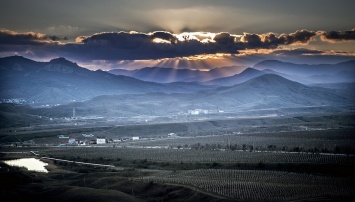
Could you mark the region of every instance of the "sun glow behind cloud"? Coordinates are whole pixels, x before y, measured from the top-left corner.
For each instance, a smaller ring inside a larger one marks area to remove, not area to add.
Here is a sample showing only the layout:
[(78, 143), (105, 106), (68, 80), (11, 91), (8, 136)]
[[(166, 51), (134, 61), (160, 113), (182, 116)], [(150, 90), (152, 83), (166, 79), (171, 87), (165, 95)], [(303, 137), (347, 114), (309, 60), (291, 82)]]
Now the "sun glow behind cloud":
[(233, 64), (230, 60), (231, 54), (218, 53), (216, 54), (203, 54), (186, 57), (168, 58), (161, 59), (157, 60), (157, 62), (156, 66), (165, 67), (178, 68), (182, 68), (197, 69), (206, 71), (210, 69), (218, 67), (227, 66)]
[(182, 32), (184, 33), (176, 34), (175, 35), (179, 40), (180, 41), (195, 40), (203, 42), (215, 42), (214, 39), (214, 38), (216, 35), (216, 33), (204, 32)]
[(198, 41), (202, 43), (213, 43), (217, 42), (214, 40), (215, 36), (219, 33), (203, 32), (185, 32), (178, 34), (174, 34), (167, 32), (163, 31), (159, 31), (159, 33), (164, 33), (168, 35), (168, 34), (174, 37), (175, 39), (176, 40), (169, 39), (173, 41), (170, 41), (159, 37), (155, 37), (156, 32), (149, 33), (147, 34), (153, 37), (153, 40), (151, 40), (155, 43), (167, 43), (171, 44), (171, 42), (177, 43), (178, 41), (180, 42), (189, 41), (193, 40)]
[(232, 55), (233, 54), (217, 53), (215, 54), (203, 54), (197, 55), (186, 57), (180, 57), (177, 59), (184, 60), (198, 60), (215, 59), (220, 59), (218, 60), (225, 59), (227, 57)]
[(159, 38), (154, 38), (153, 41), (155, 43), (164, 43), (171, 44), (171, 42), (170, 41)]
[(65, 57), (91, 69), (101, 69), (124, 68), (133, 69), (156, 66), (165, 67), (199, 69), (208, 69), (217, 67), (244, 64), (249, 65), (253, 63), (244, 59), (253, 56), (254, 62), (271, 55), (286, 57), (286, 55), (311, 56), (329, 55), (336, 56), (354, 56), (355, 48), (344, 49), (355, 43), (355, 29), (346, 31), (333, 31), (329, 32), (323, 31), (299, 30), (286, 34), (266, 33), (262, 34), (246, 33), (240, 35), (223, 32), (214, 33), (210, 32), (184, 32), (177, 34), (165, 31), (158, 31), (146, 33), (133, 31), (127, 32), (102, 32), (87, 36), (77, 36), (75, 42), (68, 42), (63, 38), (53, 35), (48, 35), (32, 32), (26, 32), (22, 33), (8, 30), (0, 30), (0, 44), (3, 48), (0, 52), (0, 56), (10, 56), (15, 54), (43, 61), (43, 58)]

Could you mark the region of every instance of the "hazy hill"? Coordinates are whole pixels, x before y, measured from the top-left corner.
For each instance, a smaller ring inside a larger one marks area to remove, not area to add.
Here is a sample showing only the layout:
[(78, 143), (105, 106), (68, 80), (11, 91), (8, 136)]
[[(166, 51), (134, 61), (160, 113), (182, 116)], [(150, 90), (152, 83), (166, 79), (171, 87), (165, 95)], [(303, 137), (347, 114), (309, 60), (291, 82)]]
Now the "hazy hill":
[(314, 84), (311, 86), (316, 86), (324, 88), (326, 88), (334, 90), (337, 94), (341, 95), (350, 99), (350, 103), (353, 104), (355, 103), (355, 93), (354, 95), (355, 89), (355, 82), (351, 82), (353, 83), (320, 83)]
[(119, 75), (124, 75), (132, 77), (140, 80), (160, 83), (181, 82), (181, 81), (186, 82), (199, 82), (227, 76), (233, 75), (241, 71), (246, 67), (240, 66), (230, 66), (226, 67), (215, 68), (207, 71), (185, 69), (168, 68), (160, 67), (146, 67), (141, 69), (135, 70), (114, 69), (107, 72), (112, 74)]
[(139, 70), (133, 70), (117, 69), (111, 69), (113, 70), (109, 70), (108, 72), (115, 75), (131, 76), (136, 72)]
[(281, 73), (273, 70), (267, 69), (265, 69), (261, 71), (265, 73), (266, 74), (273, 74), (278, 75), (289, 80), (293, 81), (307, 85), (313, 82), (314, 81), (310, 81), (306, 78), (301, 76), (296, 75), (292, 75), (284, 73)]
[(296, 75), (306, 77), (316, 75), (320, 75), (325, 74), (332, 75), (345, 70), (350, 71), (354, 71), (355, 69), (355, 60), (352, 60), (335, 64), (319, 64), (315, 65), (303, 64), (297, 64), (285, 62), (283, 62), (276, 60), (265, 60), (254, 65), (253, 68), (261, 70), (266, 69), (270, 69), (278, 72), (292, 75)]
[(265, 74), (275, 74), (283, 77), (289, 80), (298, 82), (303, 84), (324, 83), (355, 82), (355, 61), (350, 61), (336, 64), (332, 65), (328, 64), (317, 65), (297, 64), (283, 62), (275, 60), (267, 60), (261, 62), (257, 64), (252, 68), (247, 68), (241, 73), (230, 76), (215, 79), (203, 82), (201, 84), (207, 85), (230, 86), (242, 83), (258, 76)]
[(74, 63), (62, 58), (53, 59), (49, 62), (37, 62), (18, 56), (0, 58), (0, 78), (1, 82), (0, 91), (0, 99), (17, 98), (23, 98), (30, 102), (41, 103), (63, 103), (75, 100), (80, 101), (92, 98), (101, 95), (137, 93), (156, 92), (164, 92), (168, 93), (175, 92), (190, 92), (198, 89), (199, 85), (193, 84), (194, 88), (183, 87), (176, 85), (166, 85), (155, 83), (142, 81), (137, 79), (125, 76), (118, 76), (102, 71), (92, 71), (81, 67)]
[(226, 67), (222, 67), (214, 68), (208, 71), (202, 71), (203, 75), (204, 73), (203, 77), (193, 77), (183, 80), (183, 81), (187, 82), (191, 81), (202, 82), (211, 80), (223, 77), (231, 76), (241, 72), (247, 68), (246, 66), (224, 66)]
[[(355, 81), (355, 60), (353, 60), (336, 64), (320, 64), (316, 65), (302, 64), (298, 64), (283, 62), (276, 60), (265, 60), (254, 65), (252, 69), (241, 66), (232, 66), (216, 68), (206, 71), (186, 69), (179, 69), (159, 67), (150, 67), (134, 70), (115, 69), (108, 72), (117, 75), (126, 75), (141, 80), (160, 83), (179, 82), (200, 82), (205, 85), (210, 85), (229, 86), (241, 83), (266, 73), (276, 74), (293, 81), (299, 82), (303, 84), (322, 83), (353, 82)], [(245, 72), (241, 71), (248, 70)]]
[(266, 109), (270, 109), (317, 106), (331, 106), (347, 104), (351, 103), (351, 99), (342, 94), (338, 94), (335, 90), (318, 87), (307, 86), (296, 82), (290, 81), (277, 75), (266, 74), (240, 84), (229, 87), (223, 87), (216, 89), (190, 94), (177, 94), (153, 93), (134, 95), (128, 95), (100, 96), (85, 102), (75, 103), (42, 110), (40, 115), (70, 116), (74, 106), (77, 110), (77, 113), (83, 116), (91, 115), (112, 116), (118, 117), (123, 116), (162, 115), (172, 115), (192, 109), (219, 109), (231, 112)]
[(340, 71), (336, 73), (331, 75), (327, 74), (315, 75), (304, 78), (307, 79), (308, 81), (312, 81), (312, 83), (335, 83), (350, 82), (354, 82), (355, 80), (355, 66), (353, 71), (347, 70)]
[(265, 74), (258, 77), (249, 80), (249, 81), (230, 87), (220, 88), (198, 100), (195, 102), (206, 102), (212, 104), (217, 104), (222, 107), (230, 108), (232, 107), (242, 109), (250, 109), (273, 108), (290, 107), (309, 106), (332, 105), (336, 105), (350, 102), (347, 98), (340, 96), (333, 91), (329, 89), (308, 86), (288, 80), (280, 76), (272, 74)]
[(202, 72), (197, 70), (183, 69), (166, 68), (160, 67), (146, 67), (135, 72), (132, 76), (133, 77), (141, 80), (157, 82), (162, 83), (166, 83), (180, 81), (192, 77), (201, 77), (203, 73)]
[(266, 73), (259, 70), (257, 70), (252, 68), (248, 68), (239, 74), (236, 74), (232, 76), (220, 78), (204, 82), (201, 84), (210, 85), (229, 86), (230, 86), (242, 83), (256, 77)]

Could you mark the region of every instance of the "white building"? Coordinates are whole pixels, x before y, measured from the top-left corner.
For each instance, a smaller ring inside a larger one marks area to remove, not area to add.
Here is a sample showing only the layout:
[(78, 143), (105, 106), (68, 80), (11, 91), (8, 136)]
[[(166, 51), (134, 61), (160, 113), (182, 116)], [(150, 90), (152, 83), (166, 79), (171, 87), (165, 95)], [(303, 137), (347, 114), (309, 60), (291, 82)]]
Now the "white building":
[(171, 137), (172, 136), (176, 136), (176, 134), (174, 133), (170, 133), (167, 135)]
[(201, 109), (196, 109), (192, 110), (188, 110), (188, 114), (193, 115), (205, 114), (209, 114), (209, 110)]
[(139, 140), (139, 137), (132, 137), (132, 140)]
[(199, 115), (200, 112), (196, 110), (188, 110), (188, 114), (193, 115)]
[(72, 138), (71, 137), (68, 141), (68, 144), (78, 144), (78, 141), (76, 139)]
[(103, 137), (97, 137), (96, 142), (96, 144), (106, 144), (106, 139)]

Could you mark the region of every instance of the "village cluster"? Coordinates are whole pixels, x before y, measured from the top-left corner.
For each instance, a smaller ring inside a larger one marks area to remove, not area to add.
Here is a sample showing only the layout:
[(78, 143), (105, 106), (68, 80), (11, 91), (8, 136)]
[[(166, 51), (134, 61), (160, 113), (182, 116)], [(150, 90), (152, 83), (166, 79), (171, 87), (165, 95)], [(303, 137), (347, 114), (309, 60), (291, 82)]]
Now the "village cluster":
[(200, 115), (205, 114), (203, 115), (209, 114), (224, 113), (224, 111), (222, 110), (217, 110), (219, 109), (214, 110), (200, 109), (195, 109), (193, 110), (188, 110), (187, 114), (190, 115)]
[(65, 135), (58, 135), (59, 140), (60, 139), (63, 139), (59, 145), (59, 146), (74, 145), (79, 145), (83, 146), (88, 145), (95, 145), (93, 144), (101, 145), (111, 143), (117, 143), (129, 141), (135, 141), (140, 140), (140, 137), (136, 136), (130, 137), (125, 137), (114, 139), (109, 139), (103, 136), (96, 136), (96, 139), (93, 134), (82, 134), (82, 136), (81, 137), (73, 138), (70, 137)]

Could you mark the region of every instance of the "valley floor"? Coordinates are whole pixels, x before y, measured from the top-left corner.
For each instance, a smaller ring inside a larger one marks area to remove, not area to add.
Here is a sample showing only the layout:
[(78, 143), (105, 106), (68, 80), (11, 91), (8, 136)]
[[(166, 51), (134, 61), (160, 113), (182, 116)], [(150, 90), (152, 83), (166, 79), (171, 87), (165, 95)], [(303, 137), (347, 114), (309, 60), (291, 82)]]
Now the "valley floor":
[[(128, 141), (114, 144), (82, 146), (50, 146), (49, 142), (57, 139), (55, 133), (37, 132), (18, 134), (17, 138), (29, 137), (36, 144), (11, 146), (10, 141), (0, 146), (0, 190), (1, 201), (28, 201), (29, 198), (36, 201), (207, 201), (351, 201), (354, 197), (355, 182), (354, 129), (354, 115), (350, 114), (255, 119), (241, 120), (219, 120), (193, 123), (165, 124), (161, 125), (106, 127), (91, 130), (100, 131), (110, 138), (124, 131), (141, 131), (141, 141)], [(2, 162), (6, 160), (32, 157), (48, 163), (48, 173), (31, 172), (23, 168), (10, 167)], [(13, 133), (2, 134), (2, 140), (12, 140)], [(179, 131), (175, 137), (164, 135), (173, 129)], [(70, 129), (73, 135), (82, 133), (81, 129)], [(285, 130), (275, 131), (281, 128)]]

